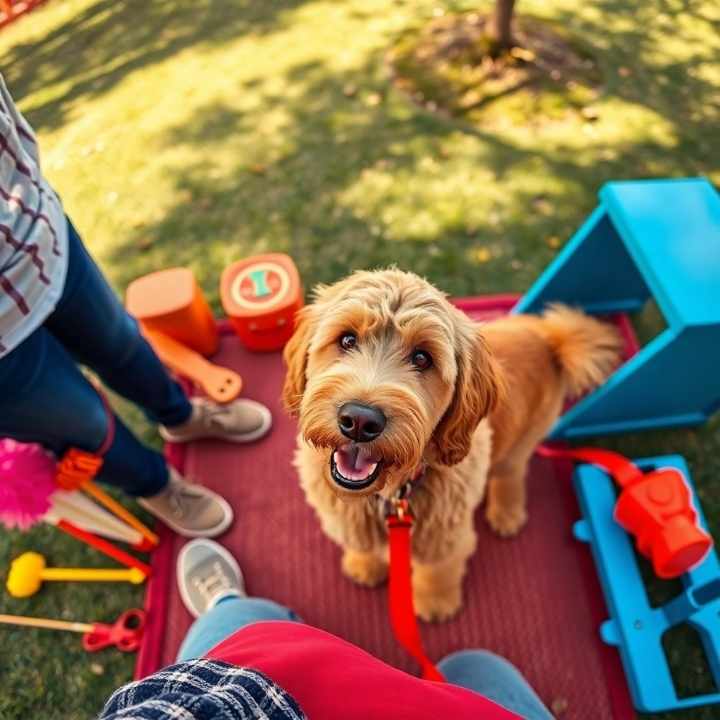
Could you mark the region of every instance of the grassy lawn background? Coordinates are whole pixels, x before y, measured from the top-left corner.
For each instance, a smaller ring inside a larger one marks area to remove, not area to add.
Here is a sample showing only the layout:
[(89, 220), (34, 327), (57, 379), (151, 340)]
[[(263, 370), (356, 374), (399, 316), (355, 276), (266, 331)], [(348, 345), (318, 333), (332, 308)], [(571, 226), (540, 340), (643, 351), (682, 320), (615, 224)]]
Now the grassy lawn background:
[[(591, 48), (605, 81), (593, 100), (594, 122), (557, 96), (552, 114), (538, 114), (538, 100), (506, 96), (489, 105), (485, 122), (470, 126), (429, 114), (389, 87), (385, 51), (408, 31), (444, 11), (491, 7), (488, 2), (457, 0), (243, 0), (52, 0), (0, 35), (0, 65), (11, 90), (40, 136), (46, 171), (86, 241), (119, 292), (138, 274), (172, 265), (192, 266), (217, 309), (217, 280), (224, 265), (241, 256), (271, 250), (291, 252), (308, 287), (358, 268), (394, 263), (422, 274), (455, 295), (525, 290), (593, 207), (597, 188), (608, 179), (703, 174), (720, 183), (720, 6), (711, 0), (591, 0), (520, 0), (519, 10), (559, 22)], [(91, 718), (113, 688), (130, 678), (133, 658), (110, 652), (93, 657), (82, 653), (74, 636), (2, 629), (0, 718)], [(602, 440), (632, 455), (680, 452), (688, 458), (714, 531), (718, 529), (719, 422), (701, 428)], [(137, 588), (50, 587), (28, 602), (0, 599), (2, 610), (84, 620), (107, 619), (142, 600)], [(4, 533), (0, 539), (0, 566), (25, 548), (42, 549), (55, 564), (104, 565), (104, 560), (48, 528), (23, 535)], [(683, 684), (696, 686), (699, 662), (682, 638), (672, 648), (682, 662)], [(137, 412), (122, 405), (136, 430), (153, 443), (158, 441)], [(688, 713), (687, 718), (720, 718), (716, 710)], [(652, 333), (652, 317), (640, 322), (644, 334)]]

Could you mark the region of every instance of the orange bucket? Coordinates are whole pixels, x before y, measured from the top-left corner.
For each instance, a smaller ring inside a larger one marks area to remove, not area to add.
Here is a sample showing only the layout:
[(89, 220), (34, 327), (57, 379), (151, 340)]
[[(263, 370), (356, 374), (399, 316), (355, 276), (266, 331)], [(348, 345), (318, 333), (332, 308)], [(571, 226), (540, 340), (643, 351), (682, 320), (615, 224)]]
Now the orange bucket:
[(138, 278), (128, 286), (126, 294), (126, 307), (129, 313), (138, 319), (146, 329), (162, 333), (203, 355), (210, 356), (218, 350), (219, 338), (215, 321), (210, 308), (191, 270), (187, 268), (173, 268), (152, 273)]

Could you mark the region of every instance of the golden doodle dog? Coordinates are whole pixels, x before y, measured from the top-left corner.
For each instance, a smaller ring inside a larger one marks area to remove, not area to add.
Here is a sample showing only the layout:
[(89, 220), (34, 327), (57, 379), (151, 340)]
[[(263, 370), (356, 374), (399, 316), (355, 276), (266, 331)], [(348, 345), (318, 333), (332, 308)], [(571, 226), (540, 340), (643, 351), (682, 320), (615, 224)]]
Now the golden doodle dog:
[(444, 294), (414, 274), (394, 269), (356, 273), (334, 285), (317, 288), (314, 301), (299, 313), (297, 329), (285, 350), (287, 373), (282, 397), (289, 412), (298, 417), (300, 433), (296, 464), (307, 499), (318, 514), (324, 532), (343, 548), (342, 570), (359, 584), (373, 586), (385, 580), (388, 570), (388, 544), (381, 507), (411, 480), (410, 508), (415, 518), (412, 539), (414, 601), (417, 614), (425, 620), (445, 620), (460, 610), (466, 562), (477, 548), (472, 516), (487, 492), (485, 516), (494, 530), (502, 536), (516, 535), (527, 521), (525, 477), (528, 460), (560, 413), (566, 397), (579, 394), (601, 383), (618, 362), (621, 342), (614, 328), (568, 307), (552, 306), (543, 316), (515, 315), (478, 325), (449, 303)]

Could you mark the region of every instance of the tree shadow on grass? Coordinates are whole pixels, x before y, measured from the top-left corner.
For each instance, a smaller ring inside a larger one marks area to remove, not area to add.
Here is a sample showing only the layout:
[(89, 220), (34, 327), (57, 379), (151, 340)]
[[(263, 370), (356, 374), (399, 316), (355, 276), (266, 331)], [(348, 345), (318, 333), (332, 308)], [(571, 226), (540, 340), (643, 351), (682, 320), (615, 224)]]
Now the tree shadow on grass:
[[(646, 138), (602, 146), (589, 141), (587, 151), (579, 153), (575, 145), (547, 148), (522, 146), (493, 133), (453, 123), (416, 109), (387, 88), (384, 77), (372, 63), (351, 73), (331, 73), (320, 63), (309, 63), (288, 71), (285, 85), (301, 91), (281, 95), (268, 91), (262, 77), (251, 81), (261, 98), (260, 109), (246, 114), (227, 104), (217, 103), (199, 110), (191, 121), (167, 130), (166, 143), (206, 149), (209, 157), (231, 136), (254, 133), (264, 111), (279, 106), (287, 113), (287, 149), (268, 163), (255, 168), (241, 157), (233, 169), (216, 177), (206, 161), (181, 169), (174, 178), (178, 201), (158, 222), (137, 230), (107, 258), (121, 287), (142, 269), (186, 263), (195, 269), (214, 300), (221, 266), (238, 257), (270, 249), (292, 253), (308, 286), (333, 280), (357, 268), (384, 266), (394, 263), (424, 275), (444, 289), (455, 294), (524, 290), (553, 256), (556, 245), (548, 246), (547, 237), (566, 241), (593, 207), (597, 190), (607, 180), (631, 177), (694, 175), (717, 170), (717, 161), (702, 145), (711, 130), (710, 116), (690, 129), (676, 116), (672, 117), (677, 144)], [(521, 167), (554, 180), (544, 192), (514, 188), (502, 205), (502, 219), (467, 222), (461, 217), (443, 219), (434, 235), (423, 237), (388, 232), (382, 217), (393, 203), (403, 203), (420, 214), (434, 198), (421, 193), (400, 198), (391, 193), (375, 202), (375, 215), (361, 214), (342, 198), (347, 189), (378, 171), (405, 179), (421, 172), (420, 165), (429, 158), (443, 168), (446, 139), (465, 132), (478, 140), (474, 156), (466, 159), (491, 171), (498, 185)], [(690, 83), (698, 105), (710, 90), (697, 77)], [(626, 99), (659, 109), (650, 94), (632, 93)], [(474, 251), (480, 245), (493, 249), (489, 261), (475, 261)], [(680, 68), (665, 67), (665, 72), (682, 72)]]
[[(715, 172), (720, 166), (716, 151), (720, 118), (720, 85), (709, 80), (705, 70), (720, 63), (720, 44), (714, 31), (703, 38), (707, 40), (714, 39), (714, 47), (688, 34), (687, 44), (695, 50), (682, 60), (663, 57), (662, 42), (681, 30), (679, 23), (687, 16), (706, 23), (715, 31), (720, 27), (720, 15), (715, 19), (704, 16), (700, 7), (707, 8), (709, 4), (692, 0), (663, 0), (659, 3), (626, 3), (621, 0), (598, 0), (596, 7), (600, 12), (590, 17), (561, 10), (557, 19), (574, 33), (595, 46), (594, 52), (605, 77), (605, 96), (618, 98), (650, 109), (671, 123), (678, 140), (673, 152), (682, 166), (692, 165), (693, 158), (700, 159), (702, 165)], [(606, 18), (625, 20), (620, 28), (613, 25), (608, 29)]]
[(125, 0), (99, 0), (71, 17), (43, 37), (34, 41), (15, 44), (3, 57), (3, 73), (17, 100), (33, 92), (57, 84), (61, 91), (27, 111), (27, 118), (38, 131), (51, 130), (61, 126), (70, 107), (78, 101), (86, 101), (108, 91), (132, 72), (162, 61), (191, 46), (204, 45), (211, 46), (228, 42), (246, 33), (259, 34), (271, 32), (282, 24), (282, 13), (302, 5), (305, 0), (232, 0)]
[[(308, 284), (335, 279), (352, 268), (396, 262), (407, 266), (419, 252), (400, 243), (387, 244), (372, 225), (337, 202), (338, 195), (365, 169), (384, 162), (396, 169), (411, 169), (416, 159), (409, 145), (418, 134), (433, 144), (455, 130), (431, 117), (414, 117), (411, 122), (387, 112), (382, 101), (377, 107), (365, 107), (363, 98), (375, 88), (371, 71), (331, 76), (321, 64), (313, 63), (295, 67), (287, 76), (288, 85), (303, 83), (304, 91), (292, 98), (268, 92), (262, 94), (262, 107), (271, 108), (281, 104), (291, 118), (286, 129), (290, 149), (258, 170), (241, 157), (232, 171), (216, 178), (205, 160), (181, 170), (174, 179), (179, 202), (157, 224), (142, 228), (108, 258), (108, 266), (120, 269), (114, 280), (122, 286), (139, 266), (187, 263), (193, 266), (206, 283), (212, 298), (221, 267), (218, 263), (251, 253), (272, 249), (292, 253)], [(235, 135), (254, 132), (262, 119), (262, 109), (249, 115), (220, 102), (198, 110), (195, 120), (167, 131), (166, 142), (171, 146), (213, 147), (217, 142)], [(338, 112), (353, 117), (340, 129), (337, 123)], [(346, 96), (348, 84), (359, 84), (352, 97)], [(209, 246), (225, 246), (213, 254)]]

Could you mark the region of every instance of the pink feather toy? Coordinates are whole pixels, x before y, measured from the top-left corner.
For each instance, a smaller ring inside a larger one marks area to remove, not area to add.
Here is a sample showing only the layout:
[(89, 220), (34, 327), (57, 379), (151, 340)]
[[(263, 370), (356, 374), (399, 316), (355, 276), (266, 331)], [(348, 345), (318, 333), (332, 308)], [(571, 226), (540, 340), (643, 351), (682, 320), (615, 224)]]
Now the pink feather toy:
[(0, 441), (0, 522), (8, 528), (17, 528), (25, 530), (39, 522), (51, 506), (50, 497), (57, 487), (55, 482), (56, 464), (55, 458), (38, 444), (21, 443), (11, 439), (3, 438)]
[[(118, 548), (111, 543), (84, 529), (62, 517), (57, 517), (56, 507), (57, 492), (64, 492), (67, 497), (73, 494), (66, 491), (59, 491), (57, 483), (57, 462), (54, 456), (36, 443), (23, 443), (7, 438), (0, 438), (0, 522), (9, 529), (15, 528), (25, 530), (42, 521), (47, 521), (68, 534), (126, 565), (140, 569), (146, 577), (150, 574), (150, 567), (132, 555)], [(128, 526), (126, 530), (137, 535), (136, 543), (142, 542), (142, 534)], [(64, 504), (65, 512), (74, 506), (66, 499)], [(91, 503), (93, 515), (99, 512), (105, 513)], [(118, 522), (112, 515), (107, 515), (107, 521)], [(56, 517), (49, 516), (52, 509)]]

